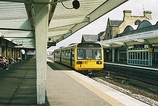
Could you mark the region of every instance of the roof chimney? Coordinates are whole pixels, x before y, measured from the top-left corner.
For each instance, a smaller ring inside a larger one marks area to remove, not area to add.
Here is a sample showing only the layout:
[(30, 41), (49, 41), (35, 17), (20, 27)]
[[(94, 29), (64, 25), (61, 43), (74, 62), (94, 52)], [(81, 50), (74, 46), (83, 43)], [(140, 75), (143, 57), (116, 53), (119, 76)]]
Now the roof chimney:
[(123, 13), (124, 13), (124, 17), (131, 17), (131, 15), (132, 11), (130, 10), (124, 10)]
[(144, 17), (148, 18), (150, 20), (153, 18), (151, 16), (152, 12), (150, 11), (144, 11), (143, 14), (144, 12)]

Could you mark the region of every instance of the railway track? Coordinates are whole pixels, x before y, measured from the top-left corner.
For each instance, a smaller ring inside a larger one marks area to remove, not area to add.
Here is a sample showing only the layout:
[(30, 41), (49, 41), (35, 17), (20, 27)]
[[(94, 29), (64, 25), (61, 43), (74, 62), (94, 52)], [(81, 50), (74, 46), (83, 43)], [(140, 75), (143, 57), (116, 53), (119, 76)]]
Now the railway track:
[(71, 69), (66, 66), (60, 64), (56, 62), (52, 63), (53, 62), (47, 62), (48, 65), (54, 70), (73, 70)]
[(149, 84), (154, 86), (158, 86), (158, 69), (154, 68), (141, 67), (137, 66), (126, 65), (120, 64), (109, 63), (105, 63), (105, 67), (104, 69), (109, 71), (106, 72), (113, 74), (124, 77), (126, 77), (126, 78), (135, 80)]

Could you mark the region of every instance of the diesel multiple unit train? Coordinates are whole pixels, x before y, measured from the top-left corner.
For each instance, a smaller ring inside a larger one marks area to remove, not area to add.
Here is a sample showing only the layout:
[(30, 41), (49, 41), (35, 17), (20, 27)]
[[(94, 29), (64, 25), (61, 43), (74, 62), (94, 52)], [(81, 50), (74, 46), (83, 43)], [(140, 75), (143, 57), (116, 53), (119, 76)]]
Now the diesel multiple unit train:
[(54, 61), (65, 65), (74, 69), (77, 71), (81, 72), (98, 71), (103, 69), (104, 67), (104, 54), (102, 45), (98, 44), (98, 43), (87, 42), (85, 43), (81, 43), (71, 44), (66, 47), (64, 47), (54, 50)]

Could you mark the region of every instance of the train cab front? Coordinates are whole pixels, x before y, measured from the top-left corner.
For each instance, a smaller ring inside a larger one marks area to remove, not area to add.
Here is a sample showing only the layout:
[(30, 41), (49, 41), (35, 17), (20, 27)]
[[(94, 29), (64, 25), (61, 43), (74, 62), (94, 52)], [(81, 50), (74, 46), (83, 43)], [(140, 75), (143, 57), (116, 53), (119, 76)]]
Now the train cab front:
[(78, 46), (75, 52), (76, 52), (75, 57), (75, 69), (78, 71), (85, 70), (85, 71), (89, 70), (96, 71), (102, 70), (104, 67), (104, 63), (103, 59), (104, 59), (103, 49), (101, 45), (96, 43), (83, 43), (79, 45)]
[(76, 60), (75, 70), (80, 71), (86, 71), (90, 70), (95, 71), (99, 71), (103, 69), (104, 67), (104, 62), (103, 64), (102, 60), (78, 60), (77, 62)]

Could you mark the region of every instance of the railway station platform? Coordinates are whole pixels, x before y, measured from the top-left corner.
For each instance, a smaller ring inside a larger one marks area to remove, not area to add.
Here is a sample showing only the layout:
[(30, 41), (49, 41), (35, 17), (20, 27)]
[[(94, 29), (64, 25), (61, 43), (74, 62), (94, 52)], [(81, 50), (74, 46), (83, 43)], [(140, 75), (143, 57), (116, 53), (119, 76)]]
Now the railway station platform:
[[(78, 73), (72, 70), (53, 70), (48, 65), (47, 69), (46, 86), (46, 104), (42, 106), (148, 106), (148, 105), (131, 97), (124, 94), (111, 88), (92, 79), (88, 77)], [(20, 63), (17, 63), (11, 66), (9, 71), (1, 70), (0, 71), (0, 106), (37, 106), (36, 103), (36, 97), (37, 99), (36, 92), (36, 76), (35, 59), (30, 59), (24, 61)]]

